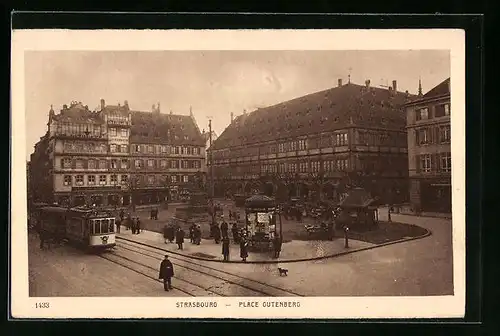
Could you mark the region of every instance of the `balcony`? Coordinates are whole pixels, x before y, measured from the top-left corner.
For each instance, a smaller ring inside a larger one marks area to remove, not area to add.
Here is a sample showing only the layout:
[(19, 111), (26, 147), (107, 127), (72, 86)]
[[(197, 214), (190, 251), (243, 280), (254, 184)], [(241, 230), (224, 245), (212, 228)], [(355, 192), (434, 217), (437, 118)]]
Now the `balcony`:
[(54, 134), (54, 138), (65, 140), (92, 140), (103, 141), (107, 141), (107, 135), (105, 134), (93, 134), (89, 132), (86, 132), (82, 133), (58, 133)]
[(109, 119), (108, 117), (107, 124), (109, 125), (125, 127), (130, 127), (131, 125), (131, 121), (129, 120), (121, 120)]

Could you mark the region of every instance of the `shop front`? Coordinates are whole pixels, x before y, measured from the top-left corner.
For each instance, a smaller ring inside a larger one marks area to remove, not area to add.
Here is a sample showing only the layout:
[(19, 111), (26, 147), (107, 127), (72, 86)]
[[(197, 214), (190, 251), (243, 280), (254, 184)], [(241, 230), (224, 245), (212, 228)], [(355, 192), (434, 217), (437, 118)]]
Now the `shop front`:
[(447, 213), (451, 213), (451, 185), (450, 181), (442, 180), (433, 180), (429, 181), (421, 181), (420, 190), (420, 199), (421, 203), (422, 211), (431, 212)]

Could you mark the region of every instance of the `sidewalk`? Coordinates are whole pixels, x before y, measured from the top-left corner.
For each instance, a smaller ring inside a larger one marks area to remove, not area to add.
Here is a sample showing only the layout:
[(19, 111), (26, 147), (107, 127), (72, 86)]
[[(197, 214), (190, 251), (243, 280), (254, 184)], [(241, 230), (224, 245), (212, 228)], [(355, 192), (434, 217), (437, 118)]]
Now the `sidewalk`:
[[(302, 241), (294, 240), (283, 244), (281, 253), (278, 259), (273, 258), (272, 251), (266, 252), (255, 252), (249, 251), (249, 255), (247, 259), (247, 263), (269, 263), (301, 261), (319, 259), (333, 256), (350, 251), (351, 252), (359, 249), (377, 246), (376, 245), (354, 240), (349, 240), (349, 248), (344, 248), (344, 239), (340, 237), (331, 241)], [(139, 235), (132, 235), (131, 231), (122, 229), (121, 233), (116, 236), (151, 245), (172, 253), (195, 259), (222, 262), (222, 244), (215, 244), (214, 240), (202, 239), (201, 245), (195, 245), (190, 243), (189, 238), (185, 239), (183, 250), (178, 250), (176, 242), (165, 244), (162, 234), (143, 230)], [(232, 243), (230, 247), (230, 263), (242, 263), (240, 256), (240, 252), (239, 245)]]

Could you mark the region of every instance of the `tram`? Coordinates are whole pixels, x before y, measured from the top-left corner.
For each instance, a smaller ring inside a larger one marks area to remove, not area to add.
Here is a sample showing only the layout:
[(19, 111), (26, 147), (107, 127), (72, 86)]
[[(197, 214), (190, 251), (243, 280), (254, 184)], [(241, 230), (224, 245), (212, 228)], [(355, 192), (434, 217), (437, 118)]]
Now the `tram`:
[(72, 208), (66, 208), (54, 206), (49, 206), (40, 209), (40, 229), (53, 238), (59, 240), (66, 240), (85, 249), (97, 251), (111, 248), (116, 245), (115, 222), (115, 217), (108, 211), (84, 207)]

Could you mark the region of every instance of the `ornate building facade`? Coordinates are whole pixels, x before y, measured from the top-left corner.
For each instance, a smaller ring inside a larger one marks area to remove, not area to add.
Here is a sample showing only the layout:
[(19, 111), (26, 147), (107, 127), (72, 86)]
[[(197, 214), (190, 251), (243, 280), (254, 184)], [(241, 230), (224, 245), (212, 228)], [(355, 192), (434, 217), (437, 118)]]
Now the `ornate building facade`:
[(407, 92), (397, 92), (397, 83), (393, 80), (393, 86), (383, 89), (370, 86), (370, 80), (364, 86), (350, 83), (343, 85), (340, 79), (337, 87), (312, 94), (239, 116), (230, 124), (213, 144), (213, 162), (216, 194), (221, 195), (229, 193), (250, 193), (256, 190), (262, 190), (267, 194), (282, 199), (300, 197), (305, 200), (320, 199), (334, 200), (350, 186), (356, 185), (364, 187), (386, 202), (402, 202), (407, 194), (408, 164), (406, 134), (406, 118), (402, 106), (412, 96)]
[(410, 200), (413, 207), (418, 211), (423, 211), (451, 213), (451, 132), (450, 117), (451, 113), (450, 104), (450, 77), (423, 95), (419, 86), (419, 97), (406, 104), (408, 135), (408, 151), (410, 186)]
[(75, 205), (92, 204), (106, 206), (127, 206), (131, 204), (141, 204), (156, 203), (165, 199), (165, 195), (187, 193), (181, 186), (188, 187), (190, 181), (195, 180), (196, 174), (204, 169), (205, 157), (204, 143), (193, 116), (163, 115), (159, 113), (159, 109), (152, 112), (131, 111), (127, 102), (123, 105), (107, 105), (101, 99), (101, 109), (95, 113), (79, 102), (72, 102), (69, 106), (65, 105), (57, 116), (52, 108), (49, 113), (48, 130), (36, 145), (30, 161), (32, 199), (36, 201), (55, 202), (64, 205)]

